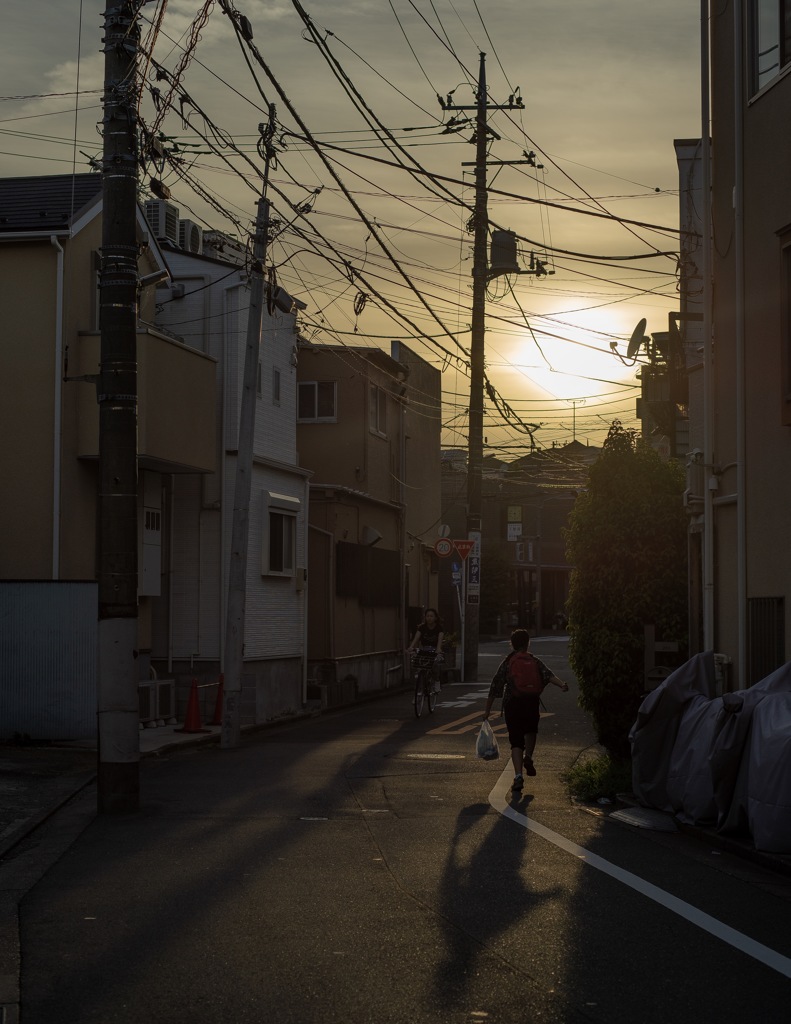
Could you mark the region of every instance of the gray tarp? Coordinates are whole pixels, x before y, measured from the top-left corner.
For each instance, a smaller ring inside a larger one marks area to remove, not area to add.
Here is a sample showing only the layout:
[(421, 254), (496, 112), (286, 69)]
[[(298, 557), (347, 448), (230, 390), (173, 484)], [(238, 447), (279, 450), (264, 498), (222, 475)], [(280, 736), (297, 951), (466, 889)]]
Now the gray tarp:
[(747, 782), (747, 815), (750, 830), (756, 849), (774, 852), (791, 852), (791, 693), (769, 694), (756, 708), (753, 717), (748, 759)]
[(700, 694), (692, 698), (684, 709), (670, 761), (667, 782), (667, 792), (672, 809), (680, 821), (692, 824), (715, 824), (717, 817), (717, 811), (709, 757), (722, 703), (720, 699), (711, 699)]
[(643, 805), (674, 813), (683, 822), (708, 825), (715, 822), (721, 832), (749, 832), (757, 849), (775, 852), (791, 852), (791, 662), (748, 689), (714, 697), (713, 654), (695, 656), (644, 699), (629, 737), (632, 745), (634, 794)]
[(637, 718), (629, 734), (632, 753), (632, 780), (634, 796), (645, 806), (671, 812), (675, 810), (667, 786), (673, 752), (684, 713), (692, 700), (700, 696), (710, 699), (715, 696), (715, 676), (713, 651), (696, 655), (675, 671), (644, 699), (638, 711)]

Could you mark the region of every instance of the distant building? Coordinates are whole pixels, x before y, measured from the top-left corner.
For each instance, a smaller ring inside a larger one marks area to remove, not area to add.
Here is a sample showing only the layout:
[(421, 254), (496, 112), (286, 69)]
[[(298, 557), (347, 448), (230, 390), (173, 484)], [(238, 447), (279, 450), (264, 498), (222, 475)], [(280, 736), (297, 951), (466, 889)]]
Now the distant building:
[(402, 344), (393, 342), (390, 355), (378, 349), (302, 344), (299, 349), (297, 437), (300, 463), (310, 471), (310, 569), (308, 654), (311, 678), (323, 701), (329, 704), (352, 701), (358, 695), (384, 689), (403, 681), (404, 651), (411, 626), (424, 607), (437, 603), (436, 571), (432, 549), (440, 519), (440, 373)]
[[(567, 562), (563, 532), (579, 491), (584, 488), (590, 466), (601, 451), (575, 441), (561, 447), (538, 450), (506, 464), (493, 459), (482, 479), (482, 588), (480, 633), (506, 635), (516, 626), (527, 628), (533, 633), (544, 633), (566, 628), (565, 610), (572, 566)], [(466, 460), (460, 451), (443, 452), (443, 521), (449, 524), (453, 538), (466, 536)], [(464, 565), (453, 555), (440, 565), (441, 613), (460, 630), (459, 588)]]

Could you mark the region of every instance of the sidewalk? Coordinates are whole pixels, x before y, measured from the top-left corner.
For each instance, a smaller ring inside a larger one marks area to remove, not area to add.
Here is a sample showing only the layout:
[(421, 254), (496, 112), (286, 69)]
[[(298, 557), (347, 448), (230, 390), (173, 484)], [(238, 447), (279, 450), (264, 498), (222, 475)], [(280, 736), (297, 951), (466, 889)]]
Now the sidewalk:
[[(95, 780), (97, 753), (95, 742), (87, 741), (17, 745), (0, 742), (0, 861), (11, 850), (83, 789)], [(141, 729), (140, 734), (140, 758), (153, 756), (183, 746), (220, 742), (220, 726), (205, 726), (198, 732), (183, 732), (180, 725)]]

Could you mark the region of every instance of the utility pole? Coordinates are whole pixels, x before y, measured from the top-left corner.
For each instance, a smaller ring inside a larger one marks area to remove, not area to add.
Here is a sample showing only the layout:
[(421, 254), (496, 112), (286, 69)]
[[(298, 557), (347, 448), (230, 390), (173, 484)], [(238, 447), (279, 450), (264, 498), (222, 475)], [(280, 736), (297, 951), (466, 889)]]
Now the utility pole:
[(136, 235), (137, 187), (137, 65), (140, 34), (136, 3), (121, 0), (105, 10), (102, 191), (103, 204), (100, 285), (100, 362), (97, 395), (99, 407), (98, 593), (98, 782), (98, 812), (132, 811), (139, 808), (138, 609), (137, 381), (138, 251)]
[(275, 152), (272, 142), (275, 128), (275, 105), (269, 104), (269, 124), (259, 126), (260, 135), (259, 150), (264, 156), (264, 173), (261, 196), (257, 203), (243, 379), (240, 414), (227, 605), (221, 748), (237, 747), (240, 739), (240, 708), (243, 669), (250, 502), (251, 495), (258, 366), (263, 314), (264, 286), (264, 272), (269, 230), (269, 204), (266, 197), (270, 164)]
[(473, 289), (471, 331), (471, 366), (467, 484), (467, 520), (468, 538), (476, 542), (465, 564), (468, 584), (465, 617), (464, 663), (466, 680), (477, 679), (478, 664), (481, 550), (482, 481), (486, 289), (490, 277), (487, 253), (488, 231), (487, 155), (489, 136), (499, 138), (487, 126), (488, 110), (507, 110), (524, 108), (521, 97), (511, 96), (506, 104), (487, 104), (485, 53), (481, 53), (475, 106), (456, 106), (450, 94), (445, 101), (438, 97), (443, 110), (476, 111), (474, 142), (476, 146), (474, 226)]

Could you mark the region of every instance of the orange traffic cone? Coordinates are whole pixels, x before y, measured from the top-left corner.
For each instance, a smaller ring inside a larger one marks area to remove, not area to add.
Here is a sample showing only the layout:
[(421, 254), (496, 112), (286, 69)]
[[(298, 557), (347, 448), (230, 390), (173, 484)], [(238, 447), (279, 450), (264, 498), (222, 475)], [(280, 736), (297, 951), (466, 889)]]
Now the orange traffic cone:
[(174, 732), (195, 733), (206, 733), (210, 731), (201, 727), (200, 711), (199, 704), (197, 679), (193, 679), (187, 707), (184, 725), (180, 728), (174, 730)]
[(219, 682), (214, 712), (214, 716), (208, 724), (214, 726), (218, 726), (222, 725), (223, 704), (224, 686), (224, 675), (220, 673)]

